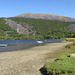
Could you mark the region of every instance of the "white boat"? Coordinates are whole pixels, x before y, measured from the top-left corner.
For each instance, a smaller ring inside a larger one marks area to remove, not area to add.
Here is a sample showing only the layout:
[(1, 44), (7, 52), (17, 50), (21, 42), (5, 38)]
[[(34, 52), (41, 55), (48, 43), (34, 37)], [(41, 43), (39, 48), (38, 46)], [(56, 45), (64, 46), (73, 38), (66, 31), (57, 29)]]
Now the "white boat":
[(0, 44), (0, 47), (6, 47), (8, 45), (6, 44)]
[(35, 41), (38, 43), (43, 43), (43, 41)]

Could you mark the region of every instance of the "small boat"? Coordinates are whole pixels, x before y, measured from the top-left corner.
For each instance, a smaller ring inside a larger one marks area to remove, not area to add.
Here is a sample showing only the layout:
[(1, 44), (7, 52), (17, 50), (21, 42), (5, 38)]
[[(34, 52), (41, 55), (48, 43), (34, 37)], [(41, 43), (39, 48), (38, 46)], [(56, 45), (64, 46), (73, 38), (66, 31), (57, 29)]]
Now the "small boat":
[(0, 44), (0, 47), (6, 47), (8, 45), (6, 44)]
[(43, 43), (43, 41), (35, 41), (38, 43)]

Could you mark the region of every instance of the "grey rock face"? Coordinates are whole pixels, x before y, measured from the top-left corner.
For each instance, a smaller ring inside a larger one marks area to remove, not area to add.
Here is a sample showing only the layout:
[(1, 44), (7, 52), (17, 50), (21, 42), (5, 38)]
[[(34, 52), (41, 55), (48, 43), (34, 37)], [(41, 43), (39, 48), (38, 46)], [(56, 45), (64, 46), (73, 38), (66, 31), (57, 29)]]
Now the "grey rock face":
[(33, 31), (32, 30), (33, 27), (28, 25), (24, 23), (23, 22), (23, 26), (12, 20), (8, 19), (3, 19), (6, 21), (6, 25), (7, 24), (14, 30), (15, 30), (20, 34), (32, 34), (32, 35), (36, 33)]
[(15, 22), (9, 19), (3, 19), (7, 22), (5, 23), (8, 24), (12, 29), (17, 30), (17, 22)]
[(75, 31), (75, 24), (70, 24), (72, 25), (67, 26), (66, 31)]
[(29, 13), (24, 13), (15, 17), (19, 17), (30, 18), (42, 19), (53, 20), (55, 20), (68, 21), (74, 21), (75, 23), (75, 19), (73, 18), (63, 16), (59, 16), (50, 14), (45, 14), (35, 13), (37, 14)]

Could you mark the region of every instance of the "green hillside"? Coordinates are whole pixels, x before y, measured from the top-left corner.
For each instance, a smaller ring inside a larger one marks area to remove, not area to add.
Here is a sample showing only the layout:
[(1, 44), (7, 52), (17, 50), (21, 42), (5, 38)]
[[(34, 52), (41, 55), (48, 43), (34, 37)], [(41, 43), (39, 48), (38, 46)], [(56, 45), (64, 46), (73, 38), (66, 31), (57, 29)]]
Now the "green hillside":
[(5, 36), (4, 32), (2, 32), (4, 31), (0, 29), (0, 36)]
[[(15, 23), (16, 21), (18, 25), (19, 24), (23, 26), (25, 29), (25, 25), (29, 25), (28, 28), (31, 26), (33, 27), (32, 30), (33, 31), (35, 32), (35, 35), (29, 34), (31, 35), (25, 34), (21, 34), (17, 33), (17, 31), (12, 28), (7, 24), (6, 23), (4, 19), (5, 18), (0, 18), (0, 40), (5, 40), (9, 39), (7, 40), (11, 39), (9, 40), (16, 39), (14, 40), (19, 39), (54, 39), (67, 38), (71, 38), (75, 37), (75, 31), (71, 31), (67, 30), (66, 32), (66, 27), (70, 25), (71, 24), (75, 24), (75, 22), (68, 22), (56, 20), (49, 20), (39, 19), (27, 18), (13, 17), (11, 18), (7, 18), (13, 20)], [(30, 31), (31, 33), (31, 30)]]
[(66, 28), (66, 27), (71, 24), (75, 24), (75, 22), (68, 22), (56, 20), (51, 20), (37, 19), (27, 18), (13, 17), (14, 18), (9, 18), (12, 19), (14, 21), (15, 21), (20, 24), (24, 26), (24, 22), (26, 24), (32, 25), (33, 26), (33, 30), (37, 31), (36, 32), (36, 35), (40, 35), (43, 36), (43, 37), (48, 39), (53, 38), (61, 38), (70, 37), (74, 37), (74, 32), (70, 32), (69, 29), (67, 33)]
[[(0, 18), (0, 40), (17, 40), (18, 39), (18, 40), (24, 40), (24, 39), (43, 39), (43, 37), (39, 35), (38, 36), (36, 35), (35, 37), (34, 35), (19, 34), (19, 33), (17, 33), (17, 31), (12, 28), (8, 24), (7, 25), (5, 21), (4, 18)], [(8, 34), (6, 35), (6, 34)], [(7, 36), (8, 35), (8, 36)]]
[(4, 31), (11, 31), (13, 29), (11, 27), (6, 24), (5, 23), (4, 18), (0, 18), (0, 29)]
[(2, 18), (0, 18), (0, 36), (6, 36), (4, 32), (5, 31), (11, 31), (13, 29), (11, 27), (6, 24), (5, 23), (4, 19)]

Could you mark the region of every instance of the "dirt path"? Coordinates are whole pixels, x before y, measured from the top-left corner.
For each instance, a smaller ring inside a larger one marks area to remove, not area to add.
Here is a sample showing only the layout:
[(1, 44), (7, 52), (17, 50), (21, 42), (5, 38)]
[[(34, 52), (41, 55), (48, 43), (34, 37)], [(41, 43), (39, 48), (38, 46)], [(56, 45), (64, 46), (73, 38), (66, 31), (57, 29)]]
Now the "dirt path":
[(63, 43), (55, 43), (47, 44), (43, 46), (38, 46), (25, 50), (19, 51), (5, 52), (1, 52), (0, 55), (0, 75), (42, 75), (41, 72), (42, 72), (42, 68), (45, 63), (45, 62), (53, 60), (51, 59), (45, 59), (47, 53), (50, 52), (57, 50), (58, 50), (69, 43), (70, 42), (65, 42)]

